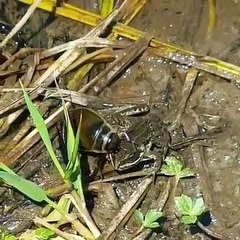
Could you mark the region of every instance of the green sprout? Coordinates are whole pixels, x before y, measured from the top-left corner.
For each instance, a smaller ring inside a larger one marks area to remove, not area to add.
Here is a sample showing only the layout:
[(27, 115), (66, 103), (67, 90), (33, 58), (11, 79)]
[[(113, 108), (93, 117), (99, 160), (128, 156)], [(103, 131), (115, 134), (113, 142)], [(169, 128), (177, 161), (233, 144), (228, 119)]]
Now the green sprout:
[(137, 223), (141, 226), (140, 229), (142, 230), (144, 228), (148, 228), (152, 229), (157, 228), (160, 226), (157, 220), (162, 217), (163, 213), (158, 211), (154, 209), (148, 211), (145, 216), (144, 216), (142, 212), (138, 210), (135, 210), (135, 216)]
[(198, 220), (199, 216), (204, 212), (205, 208), (205, 206), (203, 198), (192, 199), (192, 198), (183, 194), (179, 197), (175, 197), (175, 204), (177, 212), (177, 215), (180, 215), (180, 218), (184, 225), (188, 225), (195, 224)]
[(173, 181), (172, 194), (170, 195), (174, 196), (180, 179), (183, 178), (190, 177), (194, 176), (194, 173), (188, 168), (184, 168), (183, 164), (173, 156), (167, 156), (165, 160), (165, 165), (164, 163), (161, 169), (161, 173), (167, 176), (173, 177), (174, 183)]
[(183, 164), (173, 156), (167, 156), (165, 160), (165, 165), (164, 163), (161, 169), (161, 173), (167, 176), (174, 176), (179, 179), (183, 178), (190, 177), (194, 176), (194, 173), (188, 168), (184, 168)]
[(17, 238), (13, 235), (4, 230), (0, 229), (0, 239), (3, 240), (16, 240)]
[(35, 231), (35, 236), (38, 238), (36, 239), (43, 240), (48, 240), (52, 238), (55, 234), (54, 232), (48, 229), (40, 227), (39, 229), (38, 227)]
[(16, 240), (17, 238), (13, 235), (10, 234), (10, 235), (5, 236), (4, 240)]

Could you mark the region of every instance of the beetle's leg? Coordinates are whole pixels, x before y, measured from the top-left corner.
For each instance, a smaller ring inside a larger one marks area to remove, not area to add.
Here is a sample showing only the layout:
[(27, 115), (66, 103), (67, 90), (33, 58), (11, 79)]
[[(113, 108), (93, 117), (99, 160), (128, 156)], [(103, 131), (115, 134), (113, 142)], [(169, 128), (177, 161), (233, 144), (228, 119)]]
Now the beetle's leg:
[(124, 136), (126, 140), (130, 142), (131, 141), (127, 133), (125, 132), (119, 132), (118, 134), (121, 140), (122, 139), (123, 139)]
[(109, 159), (111, 164), (114, 168), (115, 169), (116, 162), (116, 158), (114, 154), (112, 153), (111, 153), (107, 155)]

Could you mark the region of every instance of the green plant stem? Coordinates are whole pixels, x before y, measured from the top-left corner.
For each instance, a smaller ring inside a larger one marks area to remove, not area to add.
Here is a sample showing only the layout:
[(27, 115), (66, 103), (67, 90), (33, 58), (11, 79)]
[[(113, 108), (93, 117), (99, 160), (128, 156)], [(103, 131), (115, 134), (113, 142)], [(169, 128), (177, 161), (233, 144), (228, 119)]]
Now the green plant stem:
[(135, 238), (143, 232), (144, 228), (144, 227), (142, 224), (141, 226), (133, 235), (130, 239), (134, 239)]
[(95, 239), (95, 238), (91, 232), (79, 221), (74, 218), (70, 215), (64, 212), (59, 206), (49, 199), (47, 198), (46, 200), (49, 205), (53, 208), (57, 210), (65, 219), (72, 224), (74, 228), (78, 231), (78, 233), (84, 237), (84, 238), (92, 240)]
[(176, 174), (173, 179), (174, 179), (173, 184), (171, 195), (173, 199), (174, 199), (174, 198), (176, 194), (176, 190), (180, 179)]

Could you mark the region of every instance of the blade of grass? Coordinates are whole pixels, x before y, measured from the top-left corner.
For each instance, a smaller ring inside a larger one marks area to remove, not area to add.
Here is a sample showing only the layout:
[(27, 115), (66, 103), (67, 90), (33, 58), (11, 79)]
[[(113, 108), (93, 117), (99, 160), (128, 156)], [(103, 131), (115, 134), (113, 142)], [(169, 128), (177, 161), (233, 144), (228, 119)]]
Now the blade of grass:
[(46, 147), (48, 152), (56, 167), (59, 173), (64, 180), (64, 171), (57, 158), (52, 145), (48, 130), (45, 124), (44, 120), (39, 112), (32, 102), (24, 88), (20, 80), (20, 84), (23, 91), (24, 97), (26, 103), (31, 116), (36, 127)]
[(40, 187), (36, 184), (32, 182), (21, 177), (14, 173), (4, 172), (6, 171), (0, 171), (0, 178), (7, 184), (14, 187), (15, 188), (33, 200), (37, 202), (47, 201), (47, 195), (45, 191)]
[(61, 96), (62, 106), (63, 104), (63, 109), (67, 125), (66, 124), (67, 130), (67, 145), (68, 163), (65, 174), (65, 179), (70, 180), (73, 184), (74, 188), (76, 189), (80, 199), (81, 205), (86, 211), (87, 212), (84, 194), (82, 184), (81, 170), (79, 157), (78, 156), (78, 151), (80, 139), (80, 132), (82, 120), (82, 115), (80, 115), (80, 119), (77, 130), (76, 136), (75, 137), (74, 133), (67, 107), (64, 99), (61, 92), (60, 91), (58, 84), (55, 77), (55, 83), (57, 87), (59, 95)]
[[(53, 208), (57, 210), (63, 217), (64, 218), (73, 225), (73, 229), (77, 230), (79, 234), (83, 235), (86, 239), (94, 239), (93, 235), (90, 230), (77, 219), (75, 215), (69, 214), (67, 213), (57, 204), (49, 199), (47, 199), (48, 204)], [(70, 194), (69, 194), (70, 196), (72, 195)], [(69, 195), (64, 195), (67, 196)]]
[(208, 27), (207, 31), (208, 37), (213, 31), (215, 26), (216, 20), (216, 0), (208, 0), (209, 10), (209, 16)]
[(104, 17), (108, 16), (112, 11), (114, 6), (114, 0), (102, 0), (101, 3), (102, 1), (101, 10), (101, 16)]
[[(78, 172), (77, 174), (81, 176), (81, 168), (79, 159), (78, 154), (79, 145), (80, 141), (80, 134), (81, 120), (80, 118), (80, 123), (79, 121), (77, 132), (75, 137), (73, 134), (74, 141), (73, 146), (69, 146), (71, 147), (71, 154), (69, 160), (69, 162), (67, 168), (67, 172), (71, 173), (72, 174), (76, 173), (77, 170)], [(71, 127), (72, 129), (72, 126)]]
[[(80, 123), (77, 131), (77, 135), (75, 136), (71, 121), (65, 101), (57, 83), (56, 78), (53, 79), (55, 79), (55, 83), (59, 94), (61, 98), (63, 108), (66, 124), (66, 128), (67, 134), (66, 139), (68, 163), (66, 169), (65, 176), (65, 180), (69, 180), (72, 182), (76, 181), (78, 175), (81, 175), (80, 162), (78, 156), (78, 151), (80, 135), (79, 133), (80, 131)], [(80, 181), (80, 185), (82, 186), (82, 184)], [(81, 176), (80, 179), (81, 181)]]
[(4, 170), (6, 172), (14, 174), (16, 173), (4, 164), (0, 162), (0, 169)]

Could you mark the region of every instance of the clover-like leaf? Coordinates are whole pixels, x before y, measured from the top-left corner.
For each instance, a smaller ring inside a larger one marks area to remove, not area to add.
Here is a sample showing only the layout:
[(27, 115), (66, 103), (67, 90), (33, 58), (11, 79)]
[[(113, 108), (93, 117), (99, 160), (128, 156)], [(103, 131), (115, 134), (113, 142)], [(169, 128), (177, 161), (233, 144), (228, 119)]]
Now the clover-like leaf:
[(181, 215), (191, 215), (192, 205), (193, 207), (193, 202), (191, 198), (183, 194), (179, 197), (175, 197), (175, 202), (176, 208), (179, 213), (181, 213)]
[(162, 212), (156, 211), (158, 210), (152, 209), (154, 210), (150, 210), (146, 213), (145, 217), (144, 222), (153, 222), (157, 221), (161, 216), (162, 218)]
[(144, 216), (142, 212), (141, 211), (136, 209), (134, 213), (137, 224), (141, 226), (142, 225), (143, 225), (144, 220)]
[(17, 238), (13, 235), (8, 235), (4, 237), (4, 240), (17, 240)]
[(204, 202), (203, 198), (193, 199), (183, 194), (179, 197), (175, 197), (175, 204), (177, 212), (180, 213), (181, 217), (181, 220), (185, 225), (192, 224), (196, 222), (198, 217), (199, 216), (204, 212), (205, 208)]
[(158, 211), (154, 209), (153, 210), (149, 210), (145, 216), (143, 223), (143, 226), (146, 228), (155, 228), (159, 227), (159, 223), (155, 221), (157, 221), (161, 216), (162, 218), (162, 212)]
[(179, 173), (178, 175), (180, 178), (193, 177), (194, 175), (194, 174), (191, 169), (187, 168), (183, 168)]
[(189, 216), (182, 216), (181, 220), (184, 224), (185, 225), (190, 225), (196, 223), (197, 219), (197, 217), (195, 216), (191, 216), (187, 215)]
[(158, 228), (160, 226), (158, 222), (151, 222), (153, 223), (144, 224), (143, 226), (146, 228), (151, 228), (149, 229)]
[(176, 176), (180, 178), (188, 177), (193, 176), (194, 176), (194, 173), (188, 168), (184, 168), (182, 163), (173, 156), (168, 156), (167, 158), (166, 156), (165, 163), (167, 163), (163, 165), (161, 169), (161, 173), (168, 176)]
[(205, 208), (204, 202), (203, 198), (197, 198), (199, 199), (195, 199), (193, 202), (192, 210), (191, 211), (191, 215), (195, 215), (198, 216), (202, 214), (204, 212)]
[(36, 236), (39, 240), (47, 240), (51, 238), (55, 233), (52, 231), (48, 229), (40, 227), (41, 228), (37, 228), (35, 232)]
[(163, 165), (161, 169), (161, 172), (166, 175), (169, 176), (173, 176), (178, 175), (181, 171), (183, 167), (182, 163), (176, 159), (176, 158), (172, 156), (168, 156), (167, 158), (166, 156), (165, 163), (167, 163)]
[(160, 226), (158, 222), (156, 222), (161, 216), (162, 218), (162, 212), (158, 211), (154, 209), (153, 210), (149, 210), (145, 216), (144, 216), (142, 212), (138, 210), (135, 210), (135, 216), (136, 220), (139, 225), (144, 227), (145, 228), (156, 228)]

